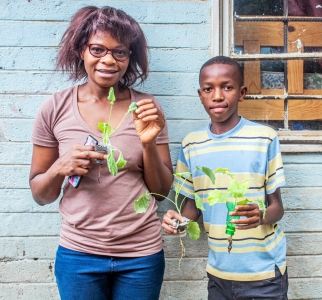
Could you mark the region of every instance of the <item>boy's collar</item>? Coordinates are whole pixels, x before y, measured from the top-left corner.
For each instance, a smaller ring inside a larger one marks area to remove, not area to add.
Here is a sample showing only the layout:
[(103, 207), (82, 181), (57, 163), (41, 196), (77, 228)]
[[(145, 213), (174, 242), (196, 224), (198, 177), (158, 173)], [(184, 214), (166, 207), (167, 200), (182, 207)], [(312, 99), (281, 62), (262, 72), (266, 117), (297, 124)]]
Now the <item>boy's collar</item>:
[(228, 138), (232, 136), (242, 129), (241, 128), (245, 125), (245, 120), (244, 118), (240, 116), (240, 118), (239, 122), (235, 127), (228, 131), (222, 134), (215, 134), (210, 130), (212, 125), (212, 123), (210, 120), (210, 124), (209, 122), (207, 130), (208, 132), (208, 136), (212, 139), (219, 140), (223, 140)]

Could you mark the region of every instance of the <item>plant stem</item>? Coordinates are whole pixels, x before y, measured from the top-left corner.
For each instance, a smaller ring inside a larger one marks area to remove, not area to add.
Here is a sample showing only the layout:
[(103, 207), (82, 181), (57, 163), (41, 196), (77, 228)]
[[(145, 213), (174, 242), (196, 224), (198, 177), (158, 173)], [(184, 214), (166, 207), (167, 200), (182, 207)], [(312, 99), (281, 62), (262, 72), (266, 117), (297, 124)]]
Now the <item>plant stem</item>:
[(177, 209), (178, 209), (178, 208), (175, 202), (170, 199), (171, 198), (166, 197), (163, 195), (156, 193), (154, 193), (150, 192), (151, 195), (154, 195), (164, 197), (162, 198), (166, 199), (175, 205)]
[(123, 122), (126, 117), (128, 114), (129, 113), (125, 113), (122, 119), (118, 125), (115, 129), (115, 130), (111, 132), (110, 136), (118, 129)]
[(180, 236), (180, 243), (182, 250), (181, 256), (179, 260), (179, 268), (180, 270), (181, 261), (185, 256), (185, 249), (184, 245), (182, 241), (182, 239)]

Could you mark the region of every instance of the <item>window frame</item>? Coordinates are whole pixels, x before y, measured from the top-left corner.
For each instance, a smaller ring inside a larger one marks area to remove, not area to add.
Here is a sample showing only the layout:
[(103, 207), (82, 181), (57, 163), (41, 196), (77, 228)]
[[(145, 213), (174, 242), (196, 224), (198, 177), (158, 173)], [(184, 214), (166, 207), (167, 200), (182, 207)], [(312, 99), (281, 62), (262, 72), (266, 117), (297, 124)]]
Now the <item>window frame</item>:
[[(233, 4), (233, 0), (212, 0), (213, 8), (212, 14), (213, 24), (213, 40), (212, 55), (223, 55), (238, 59), (242, 59), (245, 60), (245, 55), (233, 55), (234, 19)], [(281, 148), (282, 152), (322, 152), (322, 131), (316, 131), (306, 130), (294, 131), (285, 129), (277, 132), (281, 143)], [(283, 60), (298, 59), (310, 59), (314, 58), (318, 59), (322, 59), (322, 53), (305, 53), (300, 53), (262, 54), (249, 55), (249, 59), (257, 59), (270, 60), (275, 59)], [(305, 95), (305, 99), (312, 99), (321, 98), (314, 95), (309, 96)], [(276, 17), (277, 21), (284, 17)]]

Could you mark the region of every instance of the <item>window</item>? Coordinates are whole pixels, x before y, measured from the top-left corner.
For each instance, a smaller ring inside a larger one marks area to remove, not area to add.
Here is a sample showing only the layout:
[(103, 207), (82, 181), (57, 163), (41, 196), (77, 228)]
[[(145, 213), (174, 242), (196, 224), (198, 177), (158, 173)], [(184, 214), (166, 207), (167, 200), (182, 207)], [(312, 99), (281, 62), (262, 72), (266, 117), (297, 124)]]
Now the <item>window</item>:
[(294, 142), (322, 142), (322, 1), (310, 0), (225, 0), (220, 2), (223, 24), (222, 36), (223, 40), (222, 53), (239, 61), (244, 70), (245, 83), (248, 88), (248, 95), (245, 101), (240, 104), (239, 114), (248, 119), (254, 120), (268, 124), (278, 130), (281, 141)]

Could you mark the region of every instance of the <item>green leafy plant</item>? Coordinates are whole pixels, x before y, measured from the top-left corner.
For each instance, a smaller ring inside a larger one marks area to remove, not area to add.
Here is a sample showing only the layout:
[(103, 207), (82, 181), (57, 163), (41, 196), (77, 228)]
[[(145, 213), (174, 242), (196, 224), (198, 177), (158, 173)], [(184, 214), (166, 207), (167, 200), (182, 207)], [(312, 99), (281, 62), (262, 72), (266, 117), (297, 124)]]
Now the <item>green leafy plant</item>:
[[(136, 110), (138, 107), (135, 102), (131, 103), (127, 111), (120, 122), (116, 128), (114, 128), (109, 124), (112, 113), (114, 103), (116, 99), (113, 86), (109, 90), (109, 94), (107, 98), (110, 102), (110, 112), (107, 123), (102, 122), (98, 122), (98, 127), (102, 134), (103, 145), (107, 148), (108, 152), (107, 159), (107, 165), (110, 172), (115, 177), (119, 169), (123, 168), (127, 162), (124, 158), (122, 152), (111, 144), (110, 139), (111, 135), (117, 130), (124, 120), (126, 116)], [(120, 154), (116, 162), (114, 155), (117, 151)]]
[[(232, 246), (232, 238), (231, 238), (235, 231), (235, 224), (230, 221), (233, 219), (238, 219), (238, 216), (230, 216), (228, 213), (235, 210), (236, 205), (244, 205), (252, 203), (257, 203), (259, 209), (263, 210), (263, 218), (265, 218), (266, 208), (264, 201), (261, 199), (250, 200), (244, 197), (249, 187), (248, 182), (250, 179), (245, 180), (239, 183), (235, 178), (235, 175), (230, 172), (230, 169), (226, 168), (218, 168), (214, 171), (206, 167), (198, 167), (195, 169), (201, 171), (208, 176), (212, 184), (215, 185), (216, 178), (216, 174), (220, 173), (230, 177), (230, 182), (226, 192), (215, 189), (209, 193), (207, 200), (210, 206), (220, 203), (226, 203), (227, 208), (228, 210), (226, 222), (226, 233), (228, 237), (229, 244), (228, 249), (229, 253)], [(183, 186), (192, 173), (188, 172), (182, 173), (175, 173), (174, 176), (184, 179), (180, 187), (175, 187), (175, 195), (173, 200), (163, 195), (147, 192), (142, 195), (138, 199), (134, 201), (134, 208), (137, 213), (145, 213), (150, 203), (150, 195), (156, 195), (161, 196), (174, 204), (177, 212), (181, 214), (182, 206), (186, 198), (186, 196), (179, 204), (179, 197), (180, 191)], [(196, 240), (200, 237), (200, 230), (199, 225), (196, 221), (189, 220), (185, 230), (191, 239)], [(196, 207), (201, 211), (205, 210), (203, 201), (197, 193), (190, 194), (195, 200)]]
[[(190, 177), (191, 173), (190, 172), (187, 172), (183, 173), (175, 173), (174, 176), (176, 177), (180, 177), (184, 178), (184, 180), (180, 188), (175, 187), (175, 195), (174, 200), (166, 196), (155, 193), (151, 193), (148, 191), (144, 194), (140, 196), (137, 200), (134, 201), (134, 208), (137, 214), (138, 213), (145, 213), (149, 206), (150, 202), (150, 195), (155, 195), (160, 196), (166, 199), (172, 203), (173, 203), (178, 213), (182, 214), (181, 213), (182, 206), (186, 198), (186, 196), (180, 203), (179, 198), (180, 191), (186, 180)], [(186, 226), (186, 231), (188, 235), (192, 240), (196, 240), (199, 238), (200, 234), (200, 229), (198, 223), (194, 221), (190, 220), (189, 220)], [(196, 197), (199, 197), (196, 193), (192, 194)]]

